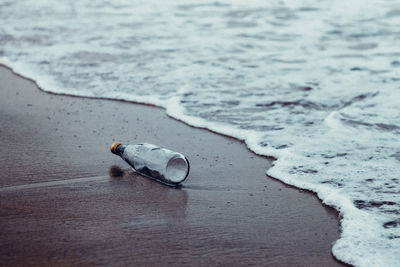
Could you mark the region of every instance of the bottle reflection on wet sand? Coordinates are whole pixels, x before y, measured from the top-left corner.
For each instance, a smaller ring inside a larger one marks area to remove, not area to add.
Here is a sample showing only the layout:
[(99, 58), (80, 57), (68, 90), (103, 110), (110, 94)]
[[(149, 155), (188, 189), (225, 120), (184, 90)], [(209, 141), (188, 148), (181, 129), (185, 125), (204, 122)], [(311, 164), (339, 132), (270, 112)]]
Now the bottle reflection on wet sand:
[(112, 188), (114, 188), (122, 191), (122, 195), (129, 191), (129, 200), (134, 206), (138, 207), (137, 212), (133, 220), (130, 224), (145, 223), (154, 223), (154, 220), (165, 223), (172, 222), (186, 218), (186, 209), (188, 201), (188, 196), (186, 191), (180, 187), (167, 187), (151, 179), (143, 179), (140, 174), (129, 169), (122, 169), (120, 166), (112, 165), (109, 170), (110, 179)]

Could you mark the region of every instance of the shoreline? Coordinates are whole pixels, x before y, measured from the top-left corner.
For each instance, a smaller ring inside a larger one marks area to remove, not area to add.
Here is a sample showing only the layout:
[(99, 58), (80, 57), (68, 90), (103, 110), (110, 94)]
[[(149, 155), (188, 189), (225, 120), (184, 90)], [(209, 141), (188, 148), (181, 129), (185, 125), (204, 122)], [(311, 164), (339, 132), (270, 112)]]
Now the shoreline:
[[(234, 137), (230, 135), (219, 132), (206, 127), (192, 125), (181, 119), (172, 116), (167, 112), (165, 107), (159, 106), (155, 104), (130, 100), (105, 97), (88, 96), (80, 95), (76, 95), (64, 93), (59, 93), (45, 90), (40, 86), (37, 83), (35, 79), (31, 78), (20, 73), (14, 70), (15, 69), (3, 63), (0, 63), (0, 68), (4, 68), (10, 71), (15, 75), (21, 78), (32, 82), (36, 86), (38, 90), (42, 91), (44, 93), (57, 96), (61, 96), (77, 98), (107, 101), (115, 101), (119, 102), (132, 104), (137, 105), (142, 105), (155, 108), (164, 110), (164, 111), (168, 117), (174, 120), (182, 123), (192, 128), (197, 129), (205, 130), (212, 133), (229, 138), (242, 143), (247, 147), (244, 140), (239, 138)], [(272, 156), (268, 156), (261, 154), (259, 154), (249, 148), (248, 148), (252, 153), (258, 156), (263, 157), (270, 161), (274, 161), (277, 159)], [(286, 184), (280, 180), (271, 176), (267, 176), (269, 177), (283, 183), (285, 185), (292, 186), (293, 188), (300, 189), (290, 184)], [(301, 189), (309, 192), (314, 194), (314, 192), (306, 189)]]
[[(5, 150), (2, 158), (0, 187), (19, 186), (39, 182), (65, 181), (85, 177), (100, 177), (115, 172), (117, 165), (122, 170), (119, 176), (102, 179), (40, 187), (34, 189), (1, 191), (3, 219), (1, 223), (4, 239), (0, 259), (8, 265), (32, 262), (37, 264), (110, 263), (115, 259), (118, 264), (130, 263), (159, 265), (166, 262), (190, 265), (224, 264), (235, 263), (241, 265), (253, 264), (312, 265), (338, 266), (343, 265), (331, 255), (331, 243), (339, 238), (339, 221), (337, 211), (321, 203), (314, 193), (287, 185), (264, 174), (272, 162), (270, 158), (256, 155), (248, 150), (243, 141), (208, 130), (190, 126), (166, 115), (164, 109), (148, 104), (139, 104), (129, 101), (92, 98), (44, 92), (33, 81), (15, 73), (8, 67), (0, 65), (0, 75), (2, 82), (1, 145)], [(181, 190), (171, 189), (137, 175), (128, 170), (124, 162), (107, 151), (114, 138), (123, 141), (145, 141), (158, 144), (187, 154), (193, 168)], [(153, 259), (162, 254), (167, 261)], [(162, 196), (164, 201), (154, 200), (154, 196)], [(103, 249), (114, 254), (102, 255)], [(34, 227), (27, 229), (23, 227), (26, 223)], [(82, 248), (88, 255), (79, 255)], [(50, 261), (46, 261), (49, 255), (55, 256)], [(72, 244), (60, 242), (63, 238)], [(54, 230), (54, 224), (61, 229)], [(183, 241), (178, 237), (183, 234)], [(103, 219), (111, 215), (111, 219)]]
[[(18, 77), (29, 81), (33, 83), (37, 89), (46, 94), (57, 96), (69, 97), (81, 99), (85, 99), (107, 101), (112, 101), (131, 104), (136, 105), (141, 105), (155, 108), (164, 110), (165, 114), (171, 119), (182, 123), (191, 128), (196, 129), (204, 130), (214, 134), (216, 134), (243, 144), (253, 154), (259, 157), (265, 158), (268, 161), (272, 162), (276, 160), (276, 158), (272, 156), (268, 156), (257, 153), (248, 148), (244, 140), (223, 133), (204, 127), (200, 127), (189, 124), (183, 120), (174, 117), (170, 115), (166, 112), (166, 109), (155, 104), (138, 102), (133, 101), (124, 99), (117, 99), (104, 97), (84, 96), (79, 96), (71, 94), (62, 93), (58, 93), (44, 90), (37, 84), (35, 80), (17, 72), (13, 68), (8, 66), (3, 63), (0, 63), (0, 67), (8, 70)], [(317, 197), (320, 201), (323, 206), (333, 210), (339, 218), (339, 212), (334, 208), (322, 202), (318, 197), (316, 192), (308, 189), (300, 188), (290, 184), (288, 184), (279, 179), (266, 174), (267, 177), (276, 181), (287, 187), (289, 187), (298, 190), (307, 192)]]

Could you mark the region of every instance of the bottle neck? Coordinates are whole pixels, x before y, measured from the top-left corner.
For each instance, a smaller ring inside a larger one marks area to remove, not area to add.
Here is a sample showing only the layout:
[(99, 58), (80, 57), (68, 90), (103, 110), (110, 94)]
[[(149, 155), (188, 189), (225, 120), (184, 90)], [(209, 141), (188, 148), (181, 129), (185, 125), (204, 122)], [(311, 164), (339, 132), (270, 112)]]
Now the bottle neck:
[(110, 151), (114, 154), (121, 156), (123, 155), (121, 154), (123, 154), (126, 147), (126, 145), (121, 144), (123, 143), (118, 142), (114, 142), (110, 147)]
[(124, 153), (126, 146), (126, 145), (121, 144), (117, 146), (115, 150), (116, 153), (114, 153), (120, 156), (122, 156), (123, 152)]

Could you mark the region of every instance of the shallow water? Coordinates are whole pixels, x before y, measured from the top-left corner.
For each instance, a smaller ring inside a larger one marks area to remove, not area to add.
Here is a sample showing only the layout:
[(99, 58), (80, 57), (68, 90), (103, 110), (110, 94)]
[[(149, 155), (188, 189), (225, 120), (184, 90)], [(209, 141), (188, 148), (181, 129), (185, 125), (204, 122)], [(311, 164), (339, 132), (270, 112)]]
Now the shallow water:
[(175, 1), (171, 4), (156, 0), (142, 1), (57, 1), (57, 5), (49, 1), (0, 1), (0, 61), (24, 75), (34, 79), (44, 90), (77, 95), (124, 99), (163, 106), (170, 115), (195, 126), (203, 127), (244, 140), (249, 148), (256, 153), (276, 157), (275, 166), (267, 171), (269, 175), (295, 186), (316, 191), (323, 202), (338, 209), (343, 217), (341, 238), (334, 244), (332, 251), (338, 259), (360, 266), (395, 266), (400, 264), (400, 146), (400, 5), (392, 0), (370, 1), (227, 1)]

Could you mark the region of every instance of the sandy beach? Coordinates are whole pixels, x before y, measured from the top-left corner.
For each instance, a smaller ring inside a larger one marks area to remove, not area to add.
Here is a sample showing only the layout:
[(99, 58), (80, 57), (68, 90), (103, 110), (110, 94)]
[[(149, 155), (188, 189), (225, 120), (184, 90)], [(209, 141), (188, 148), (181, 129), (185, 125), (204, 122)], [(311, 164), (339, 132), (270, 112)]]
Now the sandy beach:
[[(239, 141), (201, 129), (196, 129), (166, 116), (163, 109), (125, 102), (54, 95), (41, 92), (33, 82), (16, 75), (4, 67), (0, 67), (0, 169), (0, 261), (3, 266), (28, 265), (123, 265), (178, 266), (182, 265), (201, 266), (218, 265), (231, 266), (342, 266), (331, 254), (332, 243), (339, 237), (339, 217), (333, 209), (323, 206), (314, 194), (287, 186), (265, 175), (265, 171), (272, 163), (271, 159), (254, 155)], [(109, 145), (115, 141), (130, 143), (149, 142), (181, 152), (187, 156), (191, 164), (191, 173), (181, 189), (174, 189), (145, 178), (132, 172), (126, 163), (109, 151)]]

